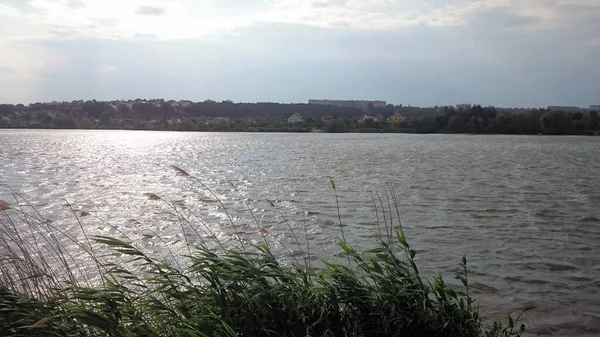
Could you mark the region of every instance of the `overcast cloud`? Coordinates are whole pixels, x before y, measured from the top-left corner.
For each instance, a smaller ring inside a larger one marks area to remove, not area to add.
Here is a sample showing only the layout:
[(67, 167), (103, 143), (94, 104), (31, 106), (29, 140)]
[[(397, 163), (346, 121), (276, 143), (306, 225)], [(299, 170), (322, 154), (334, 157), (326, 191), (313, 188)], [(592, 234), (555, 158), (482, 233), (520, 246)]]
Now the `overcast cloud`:
[(466, 102), (506, 106), (587, 105), (600, 103), (600, 0), (431, 0), (427, 2), (412, 0), (208, 0), (136, 1), (110, 0), (3, 0), (0, 6), (0, 101), (13, 103), (57, 100), (153, 98), (205, 100), (304, 102), (309, 98), (380, 99), (390, 102), (424, 106)]

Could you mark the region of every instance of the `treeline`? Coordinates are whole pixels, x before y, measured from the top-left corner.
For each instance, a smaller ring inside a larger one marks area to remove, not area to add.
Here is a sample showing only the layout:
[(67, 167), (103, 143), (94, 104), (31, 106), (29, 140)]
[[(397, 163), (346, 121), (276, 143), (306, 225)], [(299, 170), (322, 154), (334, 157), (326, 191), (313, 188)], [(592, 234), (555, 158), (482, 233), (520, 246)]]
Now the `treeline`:
[[(270, 103), (235, 103), (228, 101), (217, 102), (209, 100), (202, 102), (191, 102), (181, 103), (173, 101), (155, 100), (138, 100), (131, 101), (119, 101), (109, 102), (92, 100), (88, 101), (61, 102), (53, 103), (35, 103), (27, 106), (20, 104), (15, 105), (7, 104), (0, 104), (0, 116), (6, 116), (21, 113), (57, 112), (67, 114), (81, 114), (93, 118), (98, 118), (104, 113), (109, 114), (111, 118), (137, 118), (142, 119), (171, 116), (190, 117), (198, 117), (202, 116), (217, 117), (248, 118), (280, 116), (285, 117), (297, 113), (307, 116), (319, 117), (329, 114), (337, 114), (343, 116), (351, 116), (361, 114), (365, 112), (357, 108), (348, 108), (324, 105), (302, 104), (298, 103), (292, 104)], [(389, 106), (392, 111), (394, 106)]]
[(484, 107), (476, 105), (471, 108), (459, 110), (445, 107), (443, 114), (435, 117), (419, 117), (409, 119), (407, 123), (411, 130), (420, 133), (463, 133), (486, 134), (536, 134), (559, 135), (576, 135), (591, 134), (600, 129), (599, 116), (597, 111), (578, 112), (550, 111), (546, 109), (535, 109), (513, 112), (506, 111), (500, 112), (494, 107)]
[[(484, 107), (476, 105), (466, 109), (456, 109), (452, 107), (442, 107), (424, 108), (389, 105), (381, 108), (372, 108), (365, 110), (323, 105), (301, 104), (215, 102), (210, 100), (202, 102), (151, 100), (120, 101), (106, 102), (92, 100), (88, 101), (38, 103), (27, 105), (0, 105), (0, 128), (52, 128), (168, 130), (197, 131), (304, 132), (314, 131), (331, 132), (360, 132), (449, 133), (498, 134), (530, 134), (573, 135), (598, 134), (600, 127), (598, 111), (567, 112), (542, 109), (501, 110), (492, 106)], [(302, 123), (289, 124), (286, 118), (297, 112), (304, 118)], [(387, 119), (399, 110), (405, 118), (392, 120)], [(175, 118), (177, 123), (168, 123), (167, 118)]]

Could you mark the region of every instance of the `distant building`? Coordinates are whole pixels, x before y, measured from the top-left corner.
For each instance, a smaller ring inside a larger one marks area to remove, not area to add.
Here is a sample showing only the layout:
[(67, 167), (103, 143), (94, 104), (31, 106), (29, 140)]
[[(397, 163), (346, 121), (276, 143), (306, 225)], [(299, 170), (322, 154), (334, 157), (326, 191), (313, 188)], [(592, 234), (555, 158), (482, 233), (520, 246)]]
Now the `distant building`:
[(295, 113), (289, 117), (288, 118), (288, 124), (296, 124), (303, 123), (304, 121), (303, 117), (298, 113)]
[(371, 120), (376, 122), (377, 121), (377, 117), (376, 116), (364, 115), (360, 120), (361, 123), (365, 123), (367, 120)]
[(170, 125), (178, 125), (182, 123), (181, 118), (172, 116), (171, 116), (167, 118), (167, 124)]
[(548, 106), (548, 110), (551, 111), (571, 112), (580, 112), (581, 110), (581, 108), (580, 107), (570, 106)]
[(407, 120), (407, 118), (401, 113), (399, 109), (393, 114), (393, 115), (387, 118), (387, 122), (390, 124), (399, 124), (403, 121)]
[(589, 110), (600, 112), (600, 105), (590, 105), (589, 108)]
[(180, 103), (180, 107), (185, 108), (190, 107), (192, 104), (192, 102), (188, 100), (182, 100), (178, 103)]
[(339, 100), (317, 99), (309, 99), (307, 104), (326, 105), (332, 105), (341, 107), (354, 108), (367, 109), (372, 107), (375, 108), (382, 108), (387, 106), (386, 101), (370, 100)]
[(471, 104), (457, 104), (456, 107), (457, 110), (470, 110), (472, 106)]

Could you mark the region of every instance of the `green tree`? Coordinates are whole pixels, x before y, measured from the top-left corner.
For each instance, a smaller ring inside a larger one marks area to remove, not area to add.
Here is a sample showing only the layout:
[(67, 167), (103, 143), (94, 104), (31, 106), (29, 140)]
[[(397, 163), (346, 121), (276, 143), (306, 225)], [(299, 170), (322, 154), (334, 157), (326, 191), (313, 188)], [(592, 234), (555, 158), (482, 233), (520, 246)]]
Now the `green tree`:
[(5, 117), (1, 117), (0, 120), (0, 128), (6, 128), (10, 126), (11, 122), (11, 120), (9, 118)]
[(9, 116), (16, 112), (17, 110), (17, 109), (14, 105), (8, 104), (0, 104), (0, 116)]
[(520, 126), (516, 117), (514, 113), (506, 112), (497, 115), (495, 119), (495, 124), (497, 131), (502, 134), (520, 134), (521, 132)]
[(111, 125), (112, 119), (110, 113), (109, 113), (106, 111), (105, 111), (101, 113), (99, 119), (99, 125), (104, 127), (108, 127)]
[(378, 120), (378, 127), (384, 130), (388, 130), (389, 129), (389, 125), (385, 117), (380, 117)]
[(314, 124), (313, 123), (314, 127), (315, 127), (319, 129), (323, 128), (325, 125), (325, 124), (321, 118), (316, 118)]
[(453, 113), (446, 107), (445, 106), (444, 111), (445, 111), (443, 115), (436, 116), (436, 123), (438, 124), (440, 131), (446, 131), (450, 128), (448, 126), (449, 120), (453, 115)]
[(68, 129), (72, 129), (77, 127), (77, 125), (73, 117), (71, 116), (58, 116), (60, 117), (53, 118), (53, 126), (59, 128)]
[(347, 132), (348, 128), (346, 122), (341, 118), (339, 118), (334, 121), (330, 121), (326, 127), (326, 131), (332, 133), (343, 133)]
[(379, 128), (379, 123), (375, 120), (370, 118), (366, 118), (362, 123), (362, 127), (365, 128)]
[(542, 129), (545, 134), (554, 135), (560, 135), (567, 134), (570, 128), (570, 118), (566, 113), (558, 111), (556, 112), (550, 111), (543, 114), (540, 118), (540, 122)]
[(596, 130), (600, 129), (600, 116), (599, 116), (597, 111), (590, 111), (588, 117), (588, 124), (587, 126), (589, 130)]
[(427, 116), (425, 117), (421, 117), (411, 118), (409, 121), (409, 125), (412, 130), (417, 133), (435, 133), (439, 131), (439, 126), (438, 126), (436, 118), (432, 116)]
[(515, 114), (519, 128), (520, 133), (529, 134), (535, 134), (542, 133), (542, 129), (540, 123), (540, 116), (542, 115), (535, 111), (530, 112)]
[(483, 109), (482, 113), (484, 120), (486, 120), (495, 119), (497, 115), (497, 109), (493, 106), (489, 106), (484, 108)]
[(576, 120), (572, 120), (570, 124), (569, 134), (576, 135), (580, 135), (584, 134), (585, 129), (586, 125), (584, 121), (580, 119)]
[(197, 125), (191, 120), (189, 119), (184, 119), (180, 124), (176, 126), (176, 130), (183, 131), (194, 131), (198, 129)]
[(465, 128), (465, 121), (462, 115), (453, 115), (448, 121), (448, 127), (450, 132), (455, 133), (460, 133), (464, 132)]

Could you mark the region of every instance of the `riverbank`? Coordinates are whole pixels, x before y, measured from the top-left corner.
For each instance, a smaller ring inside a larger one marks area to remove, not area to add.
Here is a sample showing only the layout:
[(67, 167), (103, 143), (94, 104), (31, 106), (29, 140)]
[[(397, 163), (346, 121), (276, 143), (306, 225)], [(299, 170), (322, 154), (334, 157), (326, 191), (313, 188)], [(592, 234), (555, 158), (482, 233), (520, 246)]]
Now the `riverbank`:
[[(127, 237), (119, 234), (118, 228), (110, 226), (121, 239), (105, 236), (88, 236), (84, 227), (90, 212), (77, 210), (68, 204), (83, 233), (79, 240), (36, 212), (28, 212), (5, 201), (0, 204), (0, 250), (6, 257), (0, 265), (0, 307), (4, 313), (0, 317), (0, 336), (40, 335), (85, 336), (511, 336), (522, 333), (518, 313), (503, 324), (485, 322), (470, 291), (468, 265), (465, 256), (456, 263), (461, 267), (455, 274), (461, 285), (449, 286), (441, 275), (428, 279), (423, 278), (415, 261), (417, 251), (409, 243), (400, 222), (393, 190), (389, 190), (377, 213), (386, 214), (383, 220), (377, 219), (371, 246), (359, 247), (351, 245), (352, 236), (339, 216), (337, 251), (324, 256), (308, 243), (307, 232), (296, 232), (290, 227), (291, 241), (284, 241), (257, 221), (253, 225), (255, 241), (248, 240), (247, 235), (231, 221), (232, 238), (228, 242), (216, 236), (209, 225), (194, 227), (183, 217), (173, 226), (180, 226), (188, 251), (183, 259), (177, 258), (165, 243), (164, 249), (172, 258), (158, 259)], [(186, 206), (180, 202), (169, 202), (153, 192), (145, 196), (152, 202), (165, 203), (178, 215)], [(174, 168), (174, 173), (203, 188), (207, 188), (201, 181), (179, 168)], [(337, 191), (334, 181), (329, 182), (337, 203)], [(280, 256), (273, 253), (274, 247), (285, 252)], [(268, 204), (277, 211), (276, 204), (268, 200)]]
[[(450, 135), (452, 134), (461, 135), (487, 135), (491, 136), (495, 135), (538, 136), (548, 136), (542, 133), (530, 134), (526, 133), (514, 134), (492, 133), (477, 133), (463, 132), (459, 133), (445, 132), (416, 132), (409, 129), (391, 129), (387, 130), (379, 129), (358, 129), (348, 130), (344, 132), (329, 132), (323, 129), (297, 128), (280, 128), (268, 129), (264, 128), (248, 129), (216, 130), (179, 130), (174, 128), (154, 129), (114, 128), (55, 128), (41, 127), (37, 128), (23, 127), (0, 128), (0, 130), (69, 130), (124, 131), (141, 131), (192, 132), (209, 133), (213, 132), (236, 133), (312, 133), (316, 134), (331, 133), (337, 133), (362, 134), (366, 133), (375, 134), (438, 134)], [(600, 136), (600, 131), (585, 131), (578, 134), (573, 134), (553, 135), (556, 136)]]
[(388, 105), (384, 107), (350, 108), (328, 105), (306, 104), (292, 104), (212, 102), (186, 102), (183, 106), (175, 102), (137, 100), (129, 102), (109, 102), (87, 101), (40, 103), (26, 105), (0, 105), (0, 128), (112, 129), (135, 130), (216, 131), (249, 132), (310, 132), (318, 130), (323, 132), (338, 133), (352, 132), (403, 133), (509, 134), (584, 135), (600, 132), (600, 112), (589, 109), (573, 109), (561, 110), (559, 106), (546, 109), (504, 109), (491, 106), (467, 105), (424, 108)]

